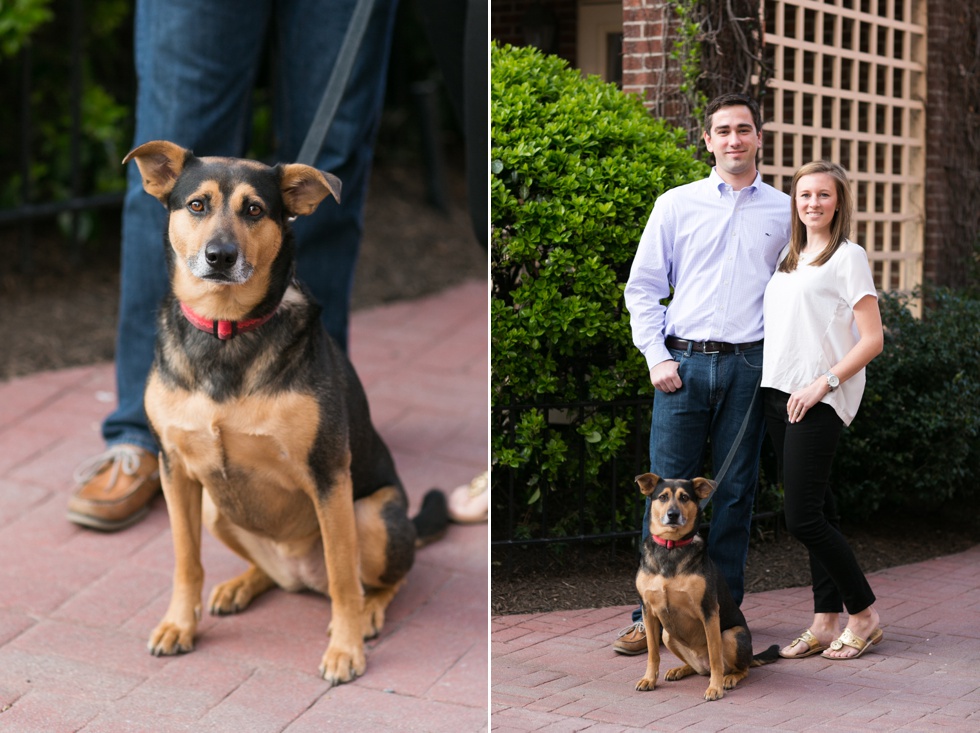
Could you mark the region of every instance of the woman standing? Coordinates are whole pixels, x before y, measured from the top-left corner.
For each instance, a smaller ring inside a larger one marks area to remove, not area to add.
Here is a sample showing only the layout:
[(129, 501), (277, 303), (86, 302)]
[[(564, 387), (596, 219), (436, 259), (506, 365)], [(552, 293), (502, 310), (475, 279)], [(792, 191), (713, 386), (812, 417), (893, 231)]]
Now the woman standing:
[[(835, 163), (820, 161), (804, 165), (794, 176), (790, 193), (795, 211), (791, 239), (766, 290), (764, 304), (765, 339), (762, 383), (767, 427), (775, 447), (784, 489), (784, 510), (789, 532), (806, 546), (809, 553), (815, 612), (811, 626), (779, 653), (785, 658), (801, 658), (820, 653), (828, 659), (856, 658), (883, 639), (873, 592), (849, 545), (840, 532), (829, 477), (838, 439), (844, 426), (851, 424), (860, 404), (865, 386), (865, 366), (882, 351), (883, 335), (874, 282), (865, 250), (848, 240), (853, 200), (845, 170)], [(845, 607), (849, 615), (845, 630), (840, 634), (839, 617)]]

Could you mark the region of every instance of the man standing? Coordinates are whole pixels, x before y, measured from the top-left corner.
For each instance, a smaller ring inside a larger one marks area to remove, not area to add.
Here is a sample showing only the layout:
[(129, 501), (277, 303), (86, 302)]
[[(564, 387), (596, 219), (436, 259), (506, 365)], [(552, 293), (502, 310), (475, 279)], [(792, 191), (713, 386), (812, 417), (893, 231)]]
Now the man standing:
[[(740, 605), (744, 594), (744, 574), (764, 427), (761, 403), (756, 394), (762, 368), (763, 336), (762, 304), (765, 288), (777, 264), (778, 255), (790, 238), (790, 197), (763, 182), (756, 166), (762, 139), (762, 120), (757, 102), (744, 94), (725, 94), (713, 100), (705, 110), (704, 141), (716, 164), (708, 178), (670, 190), (658, 198), (641, 238), (625, 292), (635, 344), (645, 356), (656, 393), (654, 401), (650, 451), (652, 472), (667, 478), (692, 478), (703, 474), (706, 446), (710, 440), (715, 477), (731, 452), (731, 462), (714, 495), (708, 550)], [(640, 608), (633, 612), (633, 622), (614, 642), (615, 651), (625, 654), (642, 654), (648, 649)], [(644, 519), (643, 538), (648, 536), (649, 499)], [(674, 291), (669, 307), (660, 304)]]

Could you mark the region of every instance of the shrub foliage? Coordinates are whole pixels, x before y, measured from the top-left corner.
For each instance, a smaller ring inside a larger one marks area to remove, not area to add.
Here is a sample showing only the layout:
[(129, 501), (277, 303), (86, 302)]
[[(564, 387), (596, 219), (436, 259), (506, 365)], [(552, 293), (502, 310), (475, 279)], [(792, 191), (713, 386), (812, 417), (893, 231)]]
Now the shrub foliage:
[(867, 516), (876, 510), (912, 508), (923, 514), (952, 500), (977, 507), (980, 495), (980, 300), (946, 289), (930, 291), (922, 319), (915, 318), (909, 311), (906, 297), (883, 295), (879, 301), (885, 332), (884, 352), (867, 366), (867, 385), (860, 411), (849, 429), (844, 432), (837, 453), (832, 481), (841, 506), (854, 515)]
[[(618, 457), (635, 454), (627, 444), (637, 422), (648, 422), (628, 408), (612, 412), (603, 405), (652, 393), (643, 358), (633, 345), (622, 293), (642, 230), (656, 197), (669, 188), (704, 177), (708, 171), (685, 141), (684, 132), (651, 117), (640, 101), (596, 77), (584, 78), (559, 58), (541, 54), (537, 49), (493, 45), (491, 52), (492, 179), (491, 300), (493, 466), (518, 472), (513, 503), (520, 507), (519, 532), (560, 535), (576, 525), (588, 531), (608, 531), (618, 521), (615, 516), (602, 520), (586, 506), (589, 517), (579, 515), (578, 495), (564, 505), (567, 489), (580, 487), (608, 506), (603, 474)], [(530, 517), (548, 500), (551, 506), (547, 525)], [(547, 405), (576, 403), (575, 407), (549, 411)]]

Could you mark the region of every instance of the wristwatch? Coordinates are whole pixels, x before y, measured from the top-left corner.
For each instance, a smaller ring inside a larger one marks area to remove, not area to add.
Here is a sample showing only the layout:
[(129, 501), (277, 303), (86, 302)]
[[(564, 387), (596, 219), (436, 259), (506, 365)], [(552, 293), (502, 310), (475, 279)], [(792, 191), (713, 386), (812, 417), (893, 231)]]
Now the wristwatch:
[(831, 371), (828, 370), (825, 375), (830, 391), (833, 391), (839, 386), (840, 382), (839, 378)]

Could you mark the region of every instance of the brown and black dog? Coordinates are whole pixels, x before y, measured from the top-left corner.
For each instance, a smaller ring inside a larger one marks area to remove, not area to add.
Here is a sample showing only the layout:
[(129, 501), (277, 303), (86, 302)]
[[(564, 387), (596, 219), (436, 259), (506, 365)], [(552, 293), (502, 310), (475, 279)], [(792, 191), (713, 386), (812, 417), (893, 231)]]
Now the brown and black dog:
[(171, 523), (176, 562), (170, 607), (148, 640), (154, 656), (191, 651), (197, 627), (204, 576), (201, 560), (201, 524), (250, 564), (244, 573), (215, 587), (208, 603), (213, 615), (243, 611), (255, 597), (273, 587), (317, 590), (331, 597), (330, 640), (320, 664), (320, 675), (332, 685), (350, 681), (365, 671), (364, 641), (381, 631), (386, 610), (413, 562), (415, 547), (442, 534), (447, 522), (445, 496), (430, 490), (416, 519), (407, 517), (407, 499), (388, 450), (372, 425), (365, 393), (348, 359), (320, 326), (319, 307), (295, 279), (290, 217), (311, 214), (329, 194), (339, 201), (340, 181), (334, 176), (300, 164), (270, 166), (241, 159), (199, 157), (173, 143), (154, 140), (131, 151), (124, 162), (135, 159), (146, 190), (169, 210), (164, 238), (171, 289), (160, 309), (155, 359), (145, 391), (145, 410), (160, 447), (161, 479)]
[(659, 640), (661, 636), (668, 649), (683, 662), (683, 666), (668, 670), (663, 677), (668, 681), (678, 680), (692, 674), (711, 675), (704, 699), (717, 700), (747, 675), (750, 667), (778, 660), (777, 644), (753, 658), (751, 636), (743, 614), (735, 603), (727, 584), (708, 555), (706, 543), (698, 534), (702, 514), (701, 503), (713, 493), (717, 483), (704, 478), (690, 480), (664, 479), (647, 472), (635, 478), (642, 493), (651, 499), (649, 537), (644, 543), (635, 585), (641, 598), (647, 637), (648, 655), (645, 675), (634, 687), (639, 691), (653, 690), (657, 684), (660, 662)]

